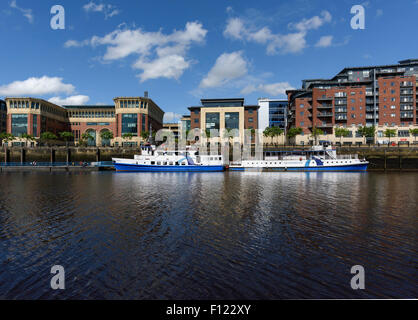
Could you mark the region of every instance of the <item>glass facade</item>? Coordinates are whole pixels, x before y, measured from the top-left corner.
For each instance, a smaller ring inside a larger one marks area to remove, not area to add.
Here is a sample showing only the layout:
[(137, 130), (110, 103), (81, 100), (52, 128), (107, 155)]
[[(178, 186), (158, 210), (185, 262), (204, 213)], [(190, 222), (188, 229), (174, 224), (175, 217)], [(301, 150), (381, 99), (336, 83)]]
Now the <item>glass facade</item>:
[(274, 126), (279, 127), (283, 129), (286, 127), (286, 122), (287, 114), (288, 102), (284, 101), (271, 101), (269, 104), (269, 126), (272, 127)]
[(139, 120), (137, 119), (138, 115), (136, 114), (123, 114), (122, 117), (122, 135), (127, 133), (131, 133), (135, 136), (139, 135), (138, 134), (137, 122)]
[(215, 129), (219, 130), (220, 128), (220, 124), (219, 126), (220, 120), (220, 116), (218, 112), (214, 113), (206, 113), (206, 129), (211, 130), (211, 129)]
[(36, 136), (40, 136), (38, 134), (38, 130), (37, 121), (38, 117), (37, 115), (33, 115), (33, 124), (32, 126), (33, 136), (38, 137)]
[(15, 136), (22, 136), (22, 134), (27, 134), (28, 124), (28, 116), (23, 114), (12, 114), (11, 118), (12, 120), (12, 134)]
[(225, 128), (228, 129), (239, 129), (239, 112), (226, 112), (225, 115)]
[(142, 121), (142, 131), (148, 131), (146, 127), (146, 118), (144, 114), (141, 115)]

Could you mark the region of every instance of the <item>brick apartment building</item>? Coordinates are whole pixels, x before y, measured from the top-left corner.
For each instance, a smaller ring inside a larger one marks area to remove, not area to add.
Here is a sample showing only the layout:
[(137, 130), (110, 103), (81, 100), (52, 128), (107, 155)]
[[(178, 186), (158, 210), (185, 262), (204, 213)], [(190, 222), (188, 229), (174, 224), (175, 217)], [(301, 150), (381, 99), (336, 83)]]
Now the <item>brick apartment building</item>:
[(417, 128), (417, 93), (418, 59), (402, 60), (397, 64), (391, 65), (345, 68), (331, 79), (313, 79), (303, 80), (301, 89), (287, 91), (289, 103), (289, 127), (299, 127), (303, 129), (303, 134), (296, 137), (296, 143), (310, 143), (313, 139), (311, 135), (314, 127), (320, 129), (325, 133), (318, 139), (338, 143), (341, 139), (335, 136), (335, 128), (344, 127), (350, 130), (350, 135), (342, 140), (343, 144), (362, 143), (366, 141), (356, 132), (360, 126), (376, 126), (376, 142), (387, 140), (384, 136), (384, 131), (389, 128), (396, 130), (398, 136), (390, 139), (395, 142), (404, 141), (414, 142), (414, 138), (408, 131), (412, 128)]

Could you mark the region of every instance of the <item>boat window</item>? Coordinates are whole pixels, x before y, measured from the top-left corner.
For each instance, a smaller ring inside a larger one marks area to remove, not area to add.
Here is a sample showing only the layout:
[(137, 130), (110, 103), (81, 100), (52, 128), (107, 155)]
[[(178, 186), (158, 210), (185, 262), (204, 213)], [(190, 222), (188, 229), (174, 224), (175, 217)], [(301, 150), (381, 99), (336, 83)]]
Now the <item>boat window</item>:
[(179, 162), (175, 162), (175, 165), (178, 166), (179, 164)]
[(173, 162), (169, 162), (169, 165), (173, 165)]
[(158, 160), (157, 165), (161, 165), (161, 162), (159, 161)]
[(155, 161), (151, 161), (151, 165), (155, 165)]
[(163, 165), (167, 165), (167, 161), (166, 163), (164, 160)]
[(181, 163), (182, 167), (183, 166), (187, 164), (184, 162)]

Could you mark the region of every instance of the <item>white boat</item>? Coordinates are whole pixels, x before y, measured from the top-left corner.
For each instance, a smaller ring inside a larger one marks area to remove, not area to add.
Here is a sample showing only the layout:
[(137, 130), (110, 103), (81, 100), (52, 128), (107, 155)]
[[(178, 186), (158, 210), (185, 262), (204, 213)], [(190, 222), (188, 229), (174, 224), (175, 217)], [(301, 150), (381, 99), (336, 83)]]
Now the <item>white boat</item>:
[(308, 150), (276, 151), (269, 151), (264, 153), (264, 160), (243, 160), (240, 162), (231, 163), (228, 169), (234, 171), (257, 170), (264, 170), (303, 171), (366, 171), (369, 163), (363, 159), (359, 159), (358, 155), (337, 155), (336, 150), (331, 147), (315, 146)]
[(173, 151), (157, 149), (153, 146), (141, 146), (141, 155), (135, 155), (133, 159), (129, 159), (113, 158), (112, 160), (117, 171), (128, 171), (133, 172), (137, 171), (144, 172), (185, 172), (189, 171), (198, 172), (196, 171), (204, 172), (223, 171), (225, 168), (223, 161), (222, 155), (200, 155), (199, 151), (187, 149), (185, 150), (173, 150)]

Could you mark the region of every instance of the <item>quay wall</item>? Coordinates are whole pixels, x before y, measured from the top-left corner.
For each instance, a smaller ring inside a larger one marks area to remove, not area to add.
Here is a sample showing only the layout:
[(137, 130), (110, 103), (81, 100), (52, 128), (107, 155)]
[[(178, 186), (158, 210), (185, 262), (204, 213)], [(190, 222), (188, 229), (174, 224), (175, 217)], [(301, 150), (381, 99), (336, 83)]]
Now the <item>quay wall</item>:
[[(111, 161), (112, 157), (131, 158), (136, 154), (140, 153), (139, 148), (115, 147), (104, 147), (100, 148), (92, 147), (38, 147), (30, 148), (12, 147), (7, 149), (3, 148), (0, 149), (0, 164), (9, 163), (20, 163), (36, 161), (39, 162), (68, 162), (76, 165), (81, 161), (86, 162)], [(418, 147), (339, 147), (336, 152), (341, 155), (350, 154), (358, 154), (359, 157), (367, 159), (370, 163), (369, 170), (418, 170)], [(265, 148), (264, 151), (281, 151), (299, 149), (303, 147), (282, 146), (272, 148)], [(304, 150), (309, 149), (305, 145)]]

